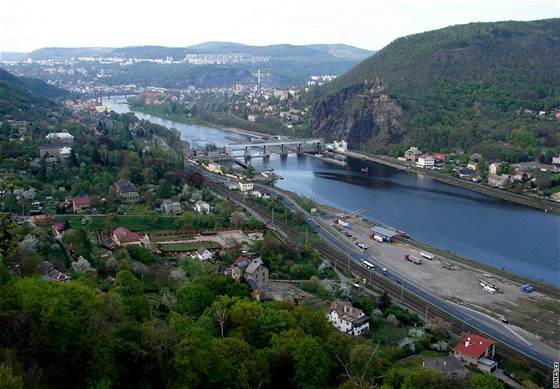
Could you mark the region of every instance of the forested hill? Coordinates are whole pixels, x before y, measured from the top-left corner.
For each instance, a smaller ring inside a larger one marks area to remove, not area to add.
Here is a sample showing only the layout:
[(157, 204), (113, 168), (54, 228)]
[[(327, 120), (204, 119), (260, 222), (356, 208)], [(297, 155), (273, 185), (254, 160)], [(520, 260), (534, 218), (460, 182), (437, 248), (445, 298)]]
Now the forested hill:
[(23, 77), (18, 77), (0, 68), (0, 120), (5, 117), (9, 119), (34, 121), (37, 118), (50, 116), (54, 110), (61, 108), (52, 99), (70, 95), (67, 91), (48, 84), (40, 80)]
[(333, 139), (346, 137), (353, 146), (365, 145), (378, 151), (396, 150), (413, 143), (425, 148), (445, 151), (453, 148), (484, 149), (483, 142), (507, 143), (511, 130), (517, 127), (534, 134), (537, 139), (547, 137), (559, 124), (551, 125), (551, 121), (535, 119), (527, 110), (535, 111), (560, 109), (560, 79), (558, 72), (560, 65), (560, 18), (537, 21), (519, 22), (471, 23), (399, 38), (325, 87), (321, 98), (315, 107), (311, 129), (313, 134)]

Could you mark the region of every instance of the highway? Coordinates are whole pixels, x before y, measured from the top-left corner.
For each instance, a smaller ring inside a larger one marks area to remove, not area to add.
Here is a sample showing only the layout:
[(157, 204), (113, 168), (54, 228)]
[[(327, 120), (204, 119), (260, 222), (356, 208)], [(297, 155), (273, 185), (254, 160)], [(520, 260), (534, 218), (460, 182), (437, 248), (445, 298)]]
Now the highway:
[[(396, 274), (389, 272), (385, 275), (381, 270), (382, 266), (373, 257), (357, 247), (350, 246), (338, 236), (333, 235), (334, 231), (330, 227), (326, 228), (318, 217), (309, 215), (281, 191), (271, 187), (260, 186), (261, 190), (277, 195), (292, 212), (302, 212), (309, 227), (316, 232), (320, 239), (328, 244), (313, 244), (314, 248), (333, 263), (337, 263), (341, 267), (346, 267), (353, 273), (365, 279), (371, 284), (388, 293), (395, 302), (400, 303), (422, 314), (426, 313), (430, 316), (439, 316), (453, 324), (453, 331), (458, 334), (465, 331), (478, 333), (497, 341), (499, 345), (497, 351), (501, 356), (509, 357), (520, 354), (526, 356), (531, 366), (539, 369), (548, 377), (554, 362), (560, 360), (560, 354), (556, 359), (539, 351), (522, 341), (513, 334), (509, 334), (502, 324), (491, 318), (448, 301), (425, 290), (420, 286)], [(277, 219), (272, 222), (268, 213), (249, 204), (240, 193), (228, 192), (229, 197), (269, 223), (273, 223), (272, 227), (282, 230), (295, 241), (299, 242), (299, 231)], [(219, 186), (215, 181), (227, 181), (197, 168), (195, 169), (208, 178), (207, 183), (216, 190), (227, 191), (224, 187)], [(366, 259), (377, 266), (372, 272), (364, 268), (361, 262)]]

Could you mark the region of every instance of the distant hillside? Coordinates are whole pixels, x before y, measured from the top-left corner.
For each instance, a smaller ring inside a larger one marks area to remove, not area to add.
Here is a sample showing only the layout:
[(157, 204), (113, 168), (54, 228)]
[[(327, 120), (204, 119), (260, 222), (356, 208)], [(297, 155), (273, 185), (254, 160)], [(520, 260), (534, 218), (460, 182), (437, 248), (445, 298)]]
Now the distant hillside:
[(60, 106), (50, 98), (66, 96), (68, 92), (45, 83), (39, 80), (21, 77), (17, 77), (6, 71), (0, 68), (0, 121), (5, 117), (17, 120), (27, 120), (32, 121), (37, 119), (51, 116), (53, 111), (59, 110)]
[(24, 58), (29, 58), (35, 60), (60, 59), (69, 59), (73, 57), (82, 57), (97, 56), (104, 55), (113, 50), (112, 48), (95, 48), (91, 47), (77, 48), (70, 48), (52, 47), (50, 48), (44, 48), (36, 50), (24, 56)]
[(52, 85), (48, 84), (41, 80), (36, 78), (18, 77), (5, 70), (0, 67), (0, 78), (3, 82), (5, 80), (22, 87), (28, 89), (34, 93), (42, 95), (51, 99), (54, 99), (62, 97), (69, 97), (69, 92), (65, 90)]
[(364, 146), (377, 151), (400, 150), (413, 143), (430, 150), (449, 150), (458, 148), (488, 152), (487, 148), (508, 143), (512, 129), (519, 128), (539, 139), (555, 134), (559, 121), (537, 120), (526, 109), (536, 111), (560, 108), (560, 18), (529, 22), (472, 23), (399, 38), (337, 79), (325, 86), (322, 97), (315, 106), (311, 126), (311, 133), (331, 139), (346, 139), (355, 147)]
[(10, 52), (0, 51), (0, 61), (17, 61), (22, 59), (26, 57), (28, 53), (18, 52)]
[(298, 45), (280, 44), (276, 45), (256, 46), (247, 45), (229, 42), (207, 42), (183, 48), (176, 48), (160, 46), (139, 46), (118, 48), (113, 50), (108, 54), (111, 56), (130, 58), (145, 58), (154, 59), (158, 58), (162, 59), (170, 56), (176, 59), (180, 59), (184, 58), (186, 54), (241, 54), (257, 56), (284, 57), (288, 56), (293, 57), (328, 57), (349, 59), (356, 60), (363, 60), (373, 53), (372, 52), (354, 47), (340, 44), (331, 45), (327, 44), (305, 45), (300, 46)]

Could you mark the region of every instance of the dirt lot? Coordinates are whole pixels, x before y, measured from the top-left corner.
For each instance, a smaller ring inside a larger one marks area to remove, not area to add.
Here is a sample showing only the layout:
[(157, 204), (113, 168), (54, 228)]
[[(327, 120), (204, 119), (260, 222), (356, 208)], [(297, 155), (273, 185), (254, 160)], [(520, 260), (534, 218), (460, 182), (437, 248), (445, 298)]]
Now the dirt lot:
[[(445, 253), (435, 249), (429, 252), (436, 254), (433, 260), (423, 258), (421, 266), (404, 260), (404, 255), (409, 254), (420, 257), (419, 252), (414, 243), (379, 243), (369, 238), (369, 225), (363, 221), (352, 220), (352, 237), (348, 238), (343, 235), (344, 231), (338, 232), (331, 223), (335, 216), (329, 213), (321, 218), (321, 226), (326, 227), (330, 226), (334, 235), (339, 235), (357, 250), (356, 242), (365, 242), (371, 247), (365, 252), (371, 254), (376, 262), (388, 268), (393, 274), (397, 274), (424, 289), (454, 302), (484, 313), (498, 320), (503, 316), (507, 317), (510, 323), (507, 327), (515, 330), (521, 336), (533, 343), (539, 342), (539, 338), (557, 351), (560, 347), (560, 303), (557, 296), (547, 296), (537, 290), (529, 294), (520, 291), (521, 283), (508, 280), (498, 271), (492, 272), (487, 269), (479, 269), (469, 264), (446, 257)], [(494, 295), (484, 291), (480, 280), (496, 285), (497, 291)], [(444, 267), (444, 263), (452, 266), (453, 270)]]

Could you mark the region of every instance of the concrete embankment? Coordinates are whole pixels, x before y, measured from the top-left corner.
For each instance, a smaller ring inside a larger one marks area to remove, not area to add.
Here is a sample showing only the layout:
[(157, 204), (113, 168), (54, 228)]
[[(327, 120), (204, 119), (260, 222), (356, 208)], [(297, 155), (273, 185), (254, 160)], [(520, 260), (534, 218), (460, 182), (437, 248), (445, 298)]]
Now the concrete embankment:
[(414, 167), (410, 167), (407, 163), (403, 162), (391, 157), (383, 156), (375, 156), (352, 152), (338, 152), (349, 157), (361, 160), (365, 160), (382, 164), (393, 167), (397, 169), (404, 170), (417, 174), (426, 176), (442, 182), (486, 195), (491, 196), (526, 206), (544, 210), (546, 212), (551, 212), (556, 214), (560, 214), (560, 204), (549, 200), (533, 198), (499, 189), (488, 187), (480, 184), (450, 176), (446, 174)]

